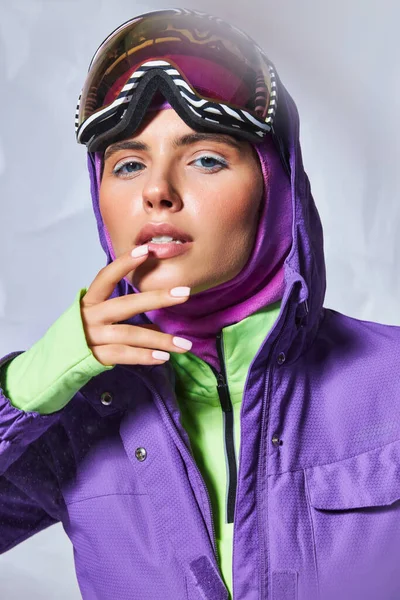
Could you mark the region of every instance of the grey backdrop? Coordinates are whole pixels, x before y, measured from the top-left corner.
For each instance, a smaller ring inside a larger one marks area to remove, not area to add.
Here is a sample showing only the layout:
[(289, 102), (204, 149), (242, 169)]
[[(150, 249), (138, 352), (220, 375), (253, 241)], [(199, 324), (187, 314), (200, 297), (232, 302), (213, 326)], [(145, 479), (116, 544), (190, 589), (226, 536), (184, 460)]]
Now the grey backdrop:
[[(205, 0), (197, 4), (187, 0), (184, 6), (216, 14), (247, 30), (267, 51), (299, 108), (304, 162), (324, 227), (328, 283), (325, 305), (357, 318), (399, 325), (400, 280), (399, 276), (400, 242), (397, 234), (400, 223), (399, 181), (400, 74), (398, 28), (400, 9), (395, 0), (335, 0), (288, 0), (279, 3), (268, 0), (252, 0), (236, 3)], [(76, 145), (74, 134), (74, 112), (90, 59), (99, 44), (117, 25), (139, 13), (180, 4), (95, 0), (0, 0), (0, 100), (1, 112), (0, 145), (0, 357), (13, 350), (25, 350), (37, 340), (72, 302), (79, 288), (88, 285), (104, 263), (91, 206), (84, 147)], [(61, 525), (54, 525), (0, 557), (1, 599), (79, 599), (80, 595), (74, 571), (72, 547)]]

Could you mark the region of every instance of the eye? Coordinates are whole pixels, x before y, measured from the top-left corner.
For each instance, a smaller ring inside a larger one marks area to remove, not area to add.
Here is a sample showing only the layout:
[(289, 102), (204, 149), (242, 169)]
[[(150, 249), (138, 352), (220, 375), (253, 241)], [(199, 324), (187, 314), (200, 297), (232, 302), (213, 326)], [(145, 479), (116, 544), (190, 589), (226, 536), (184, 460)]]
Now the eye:
[(142, 169), (136, 169), (135, 166), (144, 166), (143, 164), (136, 161), (128, 160), (130, 161), (121, 162), (116, 165), (113, 170), (113, 174), (119, 177), (125, 177), (138, 172)]
[(210, 155), (205, 155), (196, 159), (193, 163), (195, 163), (199, 161), (203, 161), (202, 167), (209, 171), (221, 170), (221, 168), (225, 168), (229, 165), (224, 159), (215, 157)]

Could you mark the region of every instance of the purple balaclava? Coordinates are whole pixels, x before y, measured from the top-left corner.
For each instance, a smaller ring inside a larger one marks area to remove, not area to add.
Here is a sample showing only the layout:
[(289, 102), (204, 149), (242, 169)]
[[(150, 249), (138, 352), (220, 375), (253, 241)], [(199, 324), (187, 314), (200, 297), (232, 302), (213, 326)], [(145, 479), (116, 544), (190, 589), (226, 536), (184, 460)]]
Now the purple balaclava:
[[(267, 135), (261, 143), (253, 145), (259, 157), (264, 181), (264, 188), (259, 215), (259, 221), (252, 251), (246, 264), (238, 275), (229, 281), (193, 295), (184, 304), (146, 312), (147, 319), (158, 325), (163, 332), (187, 338), (193, 342), (191, 352), (212, 365), (219, 371), (220, 367), (216, 346), (216, 335), (222, 328), (242, 320), (261, 308), (280, 301), (283, 297), (285, 287), (284, 274), (284, 262), (290, 251), (292, 243), (292, 204), (290, 179), (283, 166), (281, 160), (271, 137)], [(109, 234), (101, 218), (98, 201), (103, 163), (103, 153), (95, 152), (95, 177), (91, 174), (97, 188), (92, 190), (93, 201), (98, 223), (99, 233), (103, 232), (111, 258), (116, 259)], [(160, 102), (156, 95), (148, 110), (158, 110), (173, 109), (167, 101)], [(139, 292), (128, 279), (124, 278), (128, 286), (128, 291)], [(213, 81), (214, 88), (217, 81), (222, 82), (220, 77)], [(204, 86), (204, 70), (200, 84)]]

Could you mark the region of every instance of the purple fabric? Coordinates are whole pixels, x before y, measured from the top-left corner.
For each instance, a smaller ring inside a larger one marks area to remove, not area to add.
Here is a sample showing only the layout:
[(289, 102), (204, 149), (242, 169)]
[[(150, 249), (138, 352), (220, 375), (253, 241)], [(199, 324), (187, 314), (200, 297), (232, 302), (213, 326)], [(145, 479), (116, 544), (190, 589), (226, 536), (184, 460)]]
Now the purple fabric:
[[(236, 277), (229, 281), (194, 295), (183, 305), (145, 312), (150, 321), (159, 325), (162, 331), (190, 339), (193, 343), (192, 352), (215, 367), (219, 372), (220, 368), (215, 341), (216, 334), (224, 327), (239, 321), (260, 309), (282, 299), (285, 285), (283, 264), (292, 244), (292, 205), (290, 181), (282, 165), (271, 138), (267, 137), (261, 144), (253, 145), (257, 152), (261, 164), (264, 181), (264, 190), (258, 228), (252, 252), (246, 265)], [(95, 153), (97, 191), (93, 194), (94, 203), (98, 197), (103, 157), (102, 153)], [(98, 229), (104, 231), (109, 253), (114, 260), (115, 255), (108, 232), (102, 221), (100, 213), (97, 209)], [(165, 100), (151, 104), (150, 110), (159, 110), (172, 107)], [(139, 291), (125, 278), (128, 288)]]

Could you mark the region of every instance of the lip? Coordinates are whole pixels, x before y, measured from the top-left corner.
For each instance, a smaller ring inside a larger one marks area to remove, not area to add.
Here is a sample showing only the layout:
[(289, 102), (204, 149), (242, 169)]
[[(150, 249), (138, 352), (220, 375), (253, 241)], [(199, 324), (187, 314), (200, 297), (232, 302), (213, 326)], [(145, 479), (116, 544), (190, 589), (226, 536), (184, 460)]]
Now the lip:
[(186, 243), (188, 242), (192, 242), (193, 240), (190, 235), (176, 227), (170, 224), (166, 223), (148, 223), (143, 226), (138, 235), (135, 241), (135, 245), (141, 245), (147, 243), (151, 244), (151, 238), (158, 236), (167, 235)]
[(169, 243), (155, 243), (149, 242), (148, 245), (149, 250), (149, 254), (155, 255), (159, 259), (163, 259), (170, 258), (181, 255), (185, 253), (192, 247), (193, 243), (191, 242), (187, 242), (179, 244), (173, 242)]

